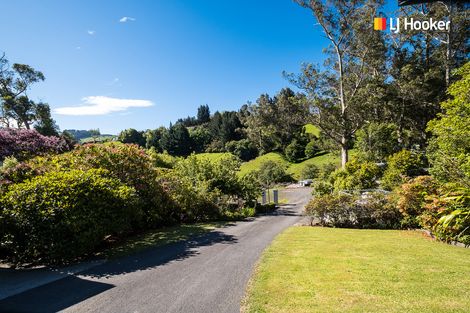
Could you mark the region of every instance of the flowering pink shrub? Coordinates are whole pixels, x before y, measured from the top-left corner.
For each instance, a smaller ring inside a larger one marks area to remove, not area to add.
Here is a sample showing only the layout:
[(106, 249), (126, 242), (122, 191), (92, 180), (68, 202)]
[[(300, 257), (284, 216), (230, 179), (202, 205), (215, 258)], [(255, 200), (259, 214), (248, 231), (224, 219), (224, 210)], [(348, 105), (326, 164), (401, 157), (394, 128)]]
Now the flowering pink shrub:
[(13, 156), (19, 160), (23, 160), (38, 155), (42, 155), (48, 153), (59, 153), (68, 150), (68, 145), (64, 139), (53, 136), (44, 136), (34, 130), (7, 128), (0, 128), (0, 161), (9, 156)]

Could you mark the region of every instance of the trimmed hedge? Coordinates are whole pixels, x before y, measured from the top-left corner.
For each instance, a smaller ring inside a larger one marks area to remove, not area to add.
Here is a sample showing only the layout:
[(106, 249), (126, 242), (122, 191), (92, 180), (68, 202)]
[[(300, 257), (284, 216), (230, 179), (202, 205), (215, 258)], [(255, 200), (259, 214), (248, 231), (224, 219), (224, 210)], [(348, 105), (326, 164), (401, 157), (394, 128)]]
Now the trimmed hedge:
[(134, 188), (126, 186), (117, 179), (108, 177), (110, 172), (103, 170), (75, 170), (55, 172), (50, 172), (19, 184), (12, 185), (5, 194), (0, 197), (0, 223), (3, 229), (1, 241), (3, 247), (16, 263), (44, 261), (52, 263), (60, 263), (91, 252), (100, 244), (107, 235), (118, 234), (131, 230), (133, 225), (137, 225), (142, 216), (142, 212), (139, 205), (139, 200)]

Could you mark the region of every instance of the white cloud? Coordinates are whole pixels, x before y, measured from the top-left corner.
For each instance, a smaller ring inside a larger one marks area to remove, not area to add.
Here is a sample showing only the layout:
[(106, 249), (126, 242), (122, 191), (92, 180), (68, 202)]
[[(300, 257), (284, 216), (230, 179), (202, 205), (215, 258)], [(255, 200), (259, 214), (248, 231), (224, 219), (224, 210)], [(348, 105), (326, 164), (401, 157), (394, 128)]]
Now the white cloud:
[(54, 113), (62, 115), (82, 116), (91, 115), (104, 115), (115, 112), (119, 112), (126, 111), (130, 108), (137, 107), (149, 107), (154, 105), (151, 101), (147, 100), (113, 98), (104, 96), (90, 96), (82, 99), (83, 103), (79, 106), (63, 107), (54, 109)]
[(119, 21), (119, 22), (124, 23), (132, 21), (135, 21), (136, 19), (132, 17), (130, 17), (124, 16), (126, 17), (122, 17)]
[(90, 35), (93, 35), (97, 32), (93, 30), (89, 30), (86, 32)]

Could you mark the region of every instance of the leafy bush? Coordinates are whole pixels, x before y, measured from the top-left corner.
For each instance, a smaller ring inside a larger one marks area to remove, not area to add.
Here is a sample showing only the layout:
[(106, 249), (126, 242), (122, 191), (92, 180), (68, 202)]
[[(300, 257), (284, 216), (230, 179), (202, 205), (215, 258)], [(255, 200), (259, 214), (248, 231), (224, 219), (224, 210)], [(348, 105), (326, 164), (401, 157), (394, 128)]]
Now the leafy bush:
[(72, 169), (79, 169), (83, 170), (94, 169), (105, 169), (109, 171), (109, 175), (120, 180), (123, 183), (134, 188), (141, 199), (145, 212), (145, 221), (147, 225), (153, 227), (168, 223), (174, 222), (176, 217), (173, 214), (173, 207), (162, 187), (157, 180), (158, 176), (151, 159), (144, 150), (135, 145), (124, 144), (115, 142), (103, 144), (89, 144), (78, 147), (72, 151), (64, 154), (46, 157), (37, 157), (17, 166), (15, 169), (3, 174), (5, 180), (15, 183), (21, 182), (26, 179), (52, 171), (66, 171)]
[(439, 185), (431, 176), (419, 176), (404, 184), (399, 188), (396, 191), (398, 197), (397, 202), (397, 207), (403, 216), (403, 222), (402, 220), (403, 227), (411, 228), (415, 228), (419, 226), (419, 216), (423, 213), (427, 197), (437, 193)]
[(304, 158), (305, 158), (305, 146), (301, 141), (297, 139), (293, 139), (291, 143), (285, 148), (284, 153), (287, 160), (294, 163), (298, 162)]
[(154, 166), (158, 168), (166, 168), (170, 169), (174, 167), (177, 162), (177, 157), (172, 156), (167, 153), (168, 152), (158, 153), (154, 147), (153, 147), (146, 151), (147, 152), (151, 159)]
[(375, 188), (377, 185), (376, 181), (380, 174), (380, 169), (375, 163), (369, 162), (359, 162), (356, 158), (347, 163), (344, 169), (339, 169), (331, 174), (331, 180), (333, 183), (335, 191), (348, 190), (355, 190)]
[(367, 160), (375, 162), (380, 162), (385, 161), (387, 157), (400, 150), (400, 143), (398, 139), (398, 128), (395, 124), (389, 123), (369, 123), (358, 131), (356, 134), (356, 146), (359, 150), (361, 155)]
[(234, 216), (236, 211), (240, 212), (246, 204), (253, 205), (256, 198), (260, 191), (260, 186), (254, 174), (246, 175), (242, 177), (237, 176), (240, 163), (239, 159), (232, 155), (227, 155), (217, 160), (211, 160), (197, 157), (197, 155), (192, 155), (185, 159), (179, 161), (172, 171), (167, 171), (164, 178), (166, 190), (168, 191), (178, 207), (181, 220), (186, 221), (198, 221), (225, 216)]
[(319, 176), (322, 180), (326, 180), (330, 178), (331, 174), (337, 169), (337, 165), (334, 163), (327, 163), (323, 165), (320, 170)]
[(379, 193), (370, 193), (361, 197), (343, 193), (337, 193), (328, 195), (320, 195), (312, 199), (306, 206), (306, 214), (312, 217), (312, 221), (317, 223), (323, 226), (357, 228), (379, 228), (383, 229), (390, 228), (398, 228), (400, 224), (401, 215), (395, 207), (388, 205), (387, 196)]
[(320, 172), (319, 168), (314, 164), (306, 164), (303, 168), (301, 172), (301, 178), (304, 179), (314, 179), (318, 177)]
[(44, 136), (35, 130), (6, 128), (0, 128), (0, 161), (7, 157), (12, 156), (21, 161), (38, 155), (42, 155), (50, 153), (60, 153), (69, 150), (69, 146), (65, 140), (61, 138), (53, 136)]
[(461, 242), (470, 246), (470, 189), (460, 187), (456, 185), (448, 185), (439, 190), (439, 194), (434, 194), (428, 197), (424, 211), (419, 218), (420, 224), (424, 227), (432, 231), (437, 238), (445, 242), (456, 241)]
[(269, 187), (276, 183), (283, 182), (290, 179), (288, 177), (285, 166), (278, 162), (273, 161), (269, 160), (262, 163), (258, 171), (258, 176), (261, 183), (264, 187)]
[(139, 200), (134, 189), (123, 184), (117, 179), (109, 177), (109, 172), (102, 170), (71, 170), (64, 172), (51, 172), (34, 178), (23, 183), (13, 185), (0, 199), (1, 215), (1, 222), (5, 231), (1, 239), (1, 245), (8, 251), (14, 262), (34, 262), (38, 261), (63, 262), (93, 251), (103, 240), (106, 235), (119, 234), (129, 230), (140, 221), (142, 213), (139, 206)]
[(308, 142), (306, 146), (305, 147), (305, 151), (304, 153), (307, 158), (311, 158), (315, 156), (316, 154), (320, 152), (320, 149), (315, 141), (311, 140), (313, 141)]
[(327, 195), (332, 193), (334, 189), (332, 184), (328, 182), (320, 180), (315, 180), (312, 185), (313, 189), (312, 194), (314, 196), (320, 196)]
[(442, 113), (438, 114), (438, 118), (433, 120), (428, 123), (428, 130), (435, 136), (430, 142), (428, 149), (428, 156), (432, 166), (431, 173), (440, 180), (447, 182), (457, 182), (470, 188), (470, 129), (469, 125), (470, 115), (470, 98), (469, 94), (470, 86), (470, 61), (454, 72), (460, 78), (448, 88), (448, 93), (452, 96), (446, 101), (441, 103)]
[(422, 155), (408, 150), (403, 150), (399, 152), (394, 154), (388, 158), (388, 164), (381, 181), (381, 184), (384, 189), (392, 190), (395, 187), (400, 185), (405, 182), (410, 178), (424, 173), (423, 169), (424, 165), (424, 161)]
[(243, 140), (236, 141), (232, 141), (228, 142), (225, 144), (225, 148), (227, 151), (232, 153), (244, 161), (248, 161), (253, 159), (257, 157), (258, 155), (258, 150), (256, 146), (250, 140), (246, 139), (241, 139)]

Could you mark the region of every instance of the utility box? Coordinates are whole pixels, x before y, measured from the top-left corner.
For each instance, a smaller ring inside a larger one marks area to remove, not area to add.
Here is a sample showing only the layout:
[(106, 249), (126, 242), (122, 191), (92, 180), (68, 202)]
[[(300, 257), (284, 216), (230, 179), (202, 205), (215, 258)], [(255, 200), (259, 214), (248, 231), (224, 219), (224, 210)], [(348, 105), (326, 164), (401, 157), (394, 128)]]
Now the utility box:
[(277, 205), (278, 203), (278, 190), (273, 190), (273, 199), (275, 204)]

